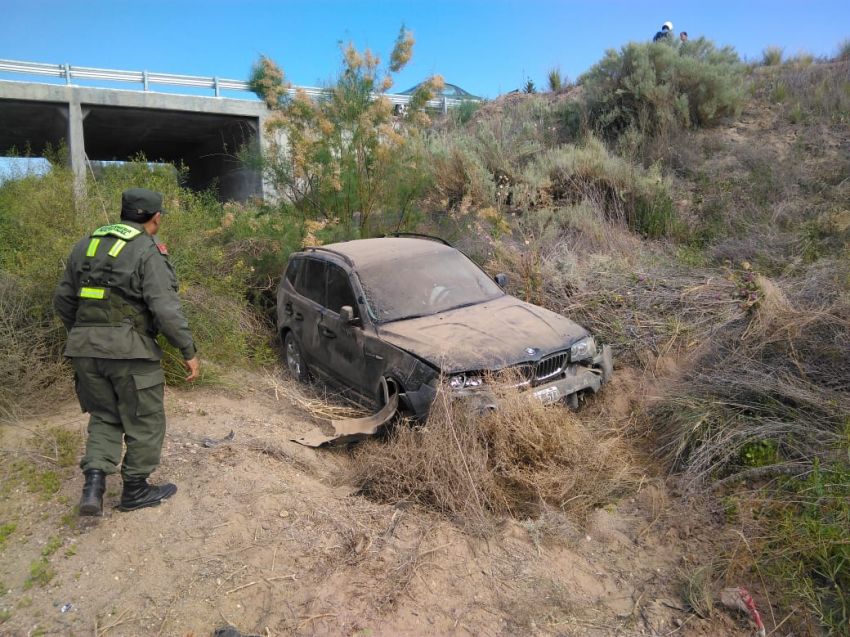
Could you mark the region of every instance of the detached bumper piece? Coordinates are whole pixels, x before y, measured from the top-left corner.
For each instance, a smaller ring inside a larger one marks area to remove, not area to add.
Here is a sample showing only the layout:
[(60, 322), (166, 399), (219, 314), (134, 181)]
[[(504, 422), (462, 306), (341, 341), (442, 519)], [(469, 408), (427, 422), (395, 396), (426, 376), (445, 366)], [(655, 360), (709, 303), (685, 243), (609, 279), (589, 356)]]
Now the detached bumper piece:
[[(381, 426), (389, 422), (398, 410), (399, 398), (398, 392), (390, 396), (386, 381), (382, 381), (385, 400), (385, 406), (377, 413), (367, 417), (335, 420), (325, 419), (318, 419), (319, 427), (298, 438), (292, 438), (294, 442), (311, 447), (317, 447), (339, 445), (354, 442), (377, 433)], [(328, 429), (332, 429), (334, 433), (330, 436), (324, 432)]]

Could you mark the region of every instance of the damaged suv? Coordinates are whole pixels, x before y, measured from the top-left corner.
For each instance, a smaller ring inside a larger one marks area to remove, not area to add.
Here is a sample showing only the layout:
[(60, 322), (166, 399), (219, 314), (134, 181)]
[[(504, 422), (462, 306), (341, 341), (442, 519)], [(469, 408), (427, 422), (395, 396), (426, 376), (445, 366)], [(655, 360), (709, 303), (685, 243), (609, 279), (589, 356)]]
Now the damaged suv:
[(354, 394), (359, 401), (375, 408), (386, 404), (390, 396), (397, 397), (399, 409), (418, 418), (426, 417), (442, 376), (456, 394), (477, 398), (484, 405), (493, 399), (487, 385), (493, 372), (511, 371), (514, 382), (545, 403), (564, 401), (576, 407), (581, 392), (597, 392), (612, 376), (611, 351), (580, 325), (562, 316), (504, 293), (505, 275), (497, 275), (494, 280), (464, 254), (439, 239), (419, 236), (400, 236), (349, 241), (305, 249), (292, 255), (278, 290), (277, 317), (287, 367), (293, 376), (304, 381), (309, 373)]

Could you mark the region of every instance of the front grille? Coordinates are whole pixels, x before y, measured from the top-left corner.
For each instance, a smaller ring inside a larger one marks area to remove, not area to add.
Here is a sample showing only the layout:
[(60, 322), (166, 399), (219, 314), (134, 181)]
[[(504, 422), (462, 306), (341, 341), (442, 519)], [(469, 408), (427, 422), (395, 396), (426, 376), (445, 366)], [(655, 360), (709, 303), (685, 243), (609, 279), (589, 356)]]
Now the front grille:
[(568, 358), (568, 352), (564, 351), (550, 355), (542, 359), (536, 364), (534, 376), (536, 382), (544, 381), (560, 374), (563, 370)]

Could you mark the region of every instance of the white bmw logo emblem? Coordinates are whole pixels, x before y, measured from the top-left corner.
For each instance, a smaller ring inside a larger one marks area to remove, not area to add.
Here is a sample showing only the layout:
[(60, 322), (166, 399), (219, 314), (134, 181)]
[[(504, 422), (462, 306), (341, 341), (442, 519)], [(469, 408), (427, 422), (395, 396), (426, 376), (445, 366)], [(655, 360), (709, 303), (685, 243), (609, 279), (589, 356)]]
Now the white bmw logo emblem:
[(526, 353), (529, 355), (531, 355), (535, 354), (537, 350), (534, 348), (529, 347), (529, 348), (526, 349)]

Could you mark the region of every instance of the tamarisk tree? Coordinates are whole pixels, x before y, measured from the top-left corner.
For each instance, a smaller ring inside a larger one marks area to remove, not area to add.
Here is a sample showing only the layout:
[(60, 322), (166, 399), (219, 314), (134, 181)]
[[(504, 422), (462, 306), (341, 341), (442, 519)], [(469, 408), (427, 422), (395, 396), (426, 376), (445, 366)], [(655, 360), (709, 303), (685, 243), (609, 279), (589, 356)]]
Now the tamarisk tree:
[(433, 76), (419, 86), (404, 110), (395, 109), (386, 95), (393, 85), (393, 76), (404, 68), (412, 57), (414, 41), (412, 33), (402, 26), (386, 66), (369, 50), (359, 51), (350, 43), (342, 47), (342, 69), (334, 85), (326, 88), (320, 96), (311, 96), (301, 89), (293, 91), (282, 69), (266, 56), (261, 57), (252, 68), (251, 84), (254, 91), (264, 99), (272, 114), (267, 121), (269, 137), (273, 140), (266, 159), (266, 176), (306, 219), (337, 223), (350, 234), (363, 236), (380, 231), (387, 222), (400, 226), (424, 185), (422, 155), (417, 151), (420, 134), (430, 122), (425, 105), (443, 85), (442, 77)]

